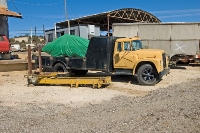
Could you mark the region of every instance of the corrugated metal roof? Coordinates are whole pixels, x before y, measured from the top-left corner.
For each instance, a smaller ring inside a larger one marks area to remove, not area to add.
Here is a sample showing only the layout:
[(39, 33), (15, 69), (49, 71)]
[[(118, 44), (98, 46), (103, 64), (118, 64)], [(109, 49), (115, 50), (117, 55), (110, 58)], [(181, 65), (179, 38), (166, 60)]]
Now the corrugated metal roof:
[(22, 18), (22, 15), (15, 12), (9, 10), (5, 7), (4, 6), (0, 6), (0, 15), (12, 17)]

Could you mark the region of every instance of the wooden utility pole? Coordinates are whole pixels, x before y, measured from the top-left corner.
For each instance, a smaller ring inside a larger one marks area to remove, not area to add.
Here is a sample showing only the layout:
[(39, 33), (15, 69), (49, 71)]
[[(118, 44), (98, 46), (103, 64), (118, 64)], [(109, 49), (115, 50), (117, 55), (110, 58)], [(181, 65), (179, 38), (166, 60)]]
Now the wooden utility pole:
[(44, 42), (44, 46), (46, 42), (45, 32), (45, 28), (43, 23), (43, 30)]
[(31, 36), (31, 45), (32, 43), (32, 28), (30, 28)]
[(70, 36), (70, 22), (68, 18), (67, 8), (67, 4), (66, 0), (64, 0), (65, 6), (65, 10), (66, 20), (68, 23), (68, 33)]
[(36, 25), (35, 28), (35, 44), (37, 48), (37, 43), (36, 30)]

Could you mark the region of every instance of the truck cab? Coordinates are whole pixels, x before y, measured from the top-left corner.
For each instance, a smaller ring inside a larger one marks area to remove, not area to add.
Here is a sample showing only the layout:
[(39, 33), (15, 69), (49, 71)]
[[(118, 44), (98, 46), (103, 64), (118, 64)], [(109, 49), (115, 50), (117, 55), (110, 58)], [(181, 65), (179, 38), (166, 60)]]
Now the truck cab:
[(0, 35), (0, 60), (9, 59), (11, 59), (10, 49), (11, 51), (10, 47), (10, 43), (8, 39), (5, 35), (1, 34)]
[(136, 36), (132, 38), (122, 38), (116, 39), (113, 57), (113, 65), (115, 69), (115, 73), (117, 74), (126, 75), (137, 75), (137, 78), (140, 83), (144, 85), (152, 85), (156, 83), (164, 74), (168, 74), (169, 72), (168, 63), (167, 58), (164, 51), (163, 50), (155, 49), (144, 49), (142, 45), (141, 41), (139, 37)]
[(0, 52), (3, 53), (9, 53), (10, 49), (10, 43), (6, 36), (4, 35), (0, 35)]

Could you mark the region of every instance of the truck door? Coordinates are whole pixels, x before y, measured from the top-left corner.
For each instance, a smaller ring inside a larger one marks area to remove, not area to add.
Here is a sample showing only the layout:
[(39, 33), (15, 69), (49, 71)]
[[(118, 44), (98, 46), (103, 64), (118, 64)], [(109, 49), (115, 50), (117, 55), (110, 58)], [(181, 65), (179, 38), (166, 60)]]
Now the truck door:
[(133, 52), (135, 52), (131, 50), (131, 43), (127, 41), (128, 42), (117, 42), (117, 44), (114, 44), (118, 46), (115, 46), (114, 54), (114, 58), (113, 60), (114, 64), (114, 68), (123, 68), (132, 69), (134, 64), (134, 56)]

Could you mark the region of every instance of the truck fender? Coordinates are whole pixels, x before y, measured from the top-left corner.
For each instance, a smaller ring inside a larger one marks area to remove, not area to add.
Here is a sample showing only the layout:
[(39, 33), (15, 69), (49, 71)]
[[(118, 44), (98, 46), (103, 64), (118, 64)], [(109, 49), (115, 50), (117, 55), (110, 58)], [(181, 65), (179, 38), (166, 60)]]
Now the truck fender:
[(65, 65), (67, 64), (60, 60), (58, 60), (52, 64), (52, 68), (53, 67), (58, 63), (60, 63), (63, 64), (66, 68), (67, 66)]
[(149, 64), (153, 66), (151, 67), (153, 67), (157, 70), (158, 74), (161, 70), (160, 65), (160, 61), (157, 59), (152, 59), (151, 61), (149, 60), (138, 60), (133, 67), (133, 74), (136, 74), (138, 69), (140, 69), (138, 68), (144, 64)]

